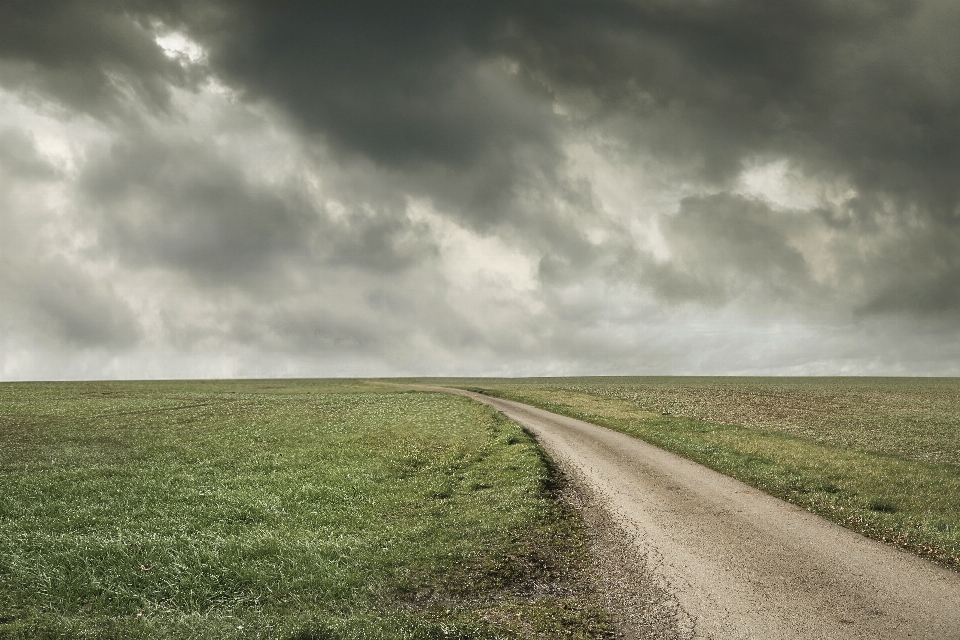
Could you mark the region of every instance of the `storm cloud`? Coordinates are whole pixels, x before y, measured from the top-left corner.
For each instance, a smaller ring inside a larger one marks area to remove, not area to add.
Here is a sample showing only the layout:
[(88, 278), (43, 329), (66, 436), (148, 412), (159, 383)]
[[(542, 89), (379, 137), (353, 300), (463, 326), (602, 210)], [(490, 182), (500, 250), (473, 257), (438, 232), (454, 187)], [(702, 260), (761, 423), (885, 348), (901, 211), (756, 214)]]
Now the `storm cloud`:
[(8, 1), (0, 10), (0, 292), (4, 378), (272, 375), (750, 373), (867, 373), (958, 374), (960, 292), (960, 6), (942, 0), (804, 1), (688, 0), (426, 2)]

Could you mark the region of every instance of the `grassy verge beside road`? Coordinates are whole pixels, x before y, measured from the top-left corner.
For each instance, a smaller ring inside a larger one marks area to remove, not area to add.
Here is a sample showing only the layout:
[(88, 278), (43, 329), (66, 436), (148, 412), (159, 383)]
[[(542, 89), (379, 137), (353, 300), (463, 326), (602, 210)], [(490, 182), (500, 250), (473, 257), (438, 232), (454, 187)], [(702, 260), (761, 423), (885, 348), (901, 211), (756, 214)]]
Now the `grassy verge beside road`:
[(459, 397), (322, 381), (241, 381), (233, 382), (30, 383), (0, 384), (0, 637), (425, 638), (603, 637), (609, 627), (586, 575), (585, 537), (576, 516), (551, 498), (551, 472), (528, 435), (490, 409)]
[(670, 450), (866, 535), (900, 547), (960, 571), (960, 380), (770, 379), (600, 378), (519, 380), (444, 380), (450, 384), (516, 400), (623, 432)]

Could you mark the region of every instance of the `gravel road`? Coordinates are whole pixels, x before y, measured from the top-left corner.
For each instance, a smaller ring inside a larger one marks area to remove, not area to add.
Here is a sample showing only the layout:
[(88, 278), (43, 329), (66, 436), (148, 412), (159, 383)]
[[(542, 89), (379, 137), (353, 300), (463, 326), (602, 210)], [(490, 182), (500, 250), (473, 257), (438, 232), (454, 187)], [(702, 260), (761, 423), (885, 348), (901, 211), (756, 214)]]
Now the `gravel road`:
[(446, 388), (494, 407), (532, 433), (562, 471), (572, 479), (596, 547), (601, 577), (626, 638), (703, 638), (720, 639), (911, 638), (960, 639), (960, 575), (892, 547), (875, 542), (732, 479), (639, 440), (613, 431), (516, 402)]

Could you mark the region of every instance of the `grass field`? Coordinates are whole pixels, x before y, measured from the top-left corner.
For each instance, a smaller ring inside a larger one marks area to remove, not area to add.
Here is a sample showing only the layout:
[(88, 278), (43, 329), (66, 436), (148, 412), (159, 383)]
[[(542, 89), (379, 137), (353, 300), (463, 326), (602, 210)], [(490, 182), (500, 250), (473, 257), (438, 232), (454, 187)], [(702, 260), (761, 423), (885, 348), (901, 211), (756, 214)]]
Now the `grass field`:
[(960, 571), (960, 379), (816, 378), (547, 378), (519, 380), (497, 379), (456, 379), (432, 381), (476, 390), (533, 404), (552, 411), (593, 422), (635, 436), (696, 461), (876, 539), (898, 546)]
[(553, 476), (529, 436), (490, 409), (460, 397), (395, 391), (369, 384), (314, 381), (231, 382), (11, 383), (0, 387), (0, 638), (127, 638), (131, 637), (336, 639), (341, 638), (505, 638), (604, 637), (609, 625), (590, 586), (584, 532), (575, 514), (552, 498)]

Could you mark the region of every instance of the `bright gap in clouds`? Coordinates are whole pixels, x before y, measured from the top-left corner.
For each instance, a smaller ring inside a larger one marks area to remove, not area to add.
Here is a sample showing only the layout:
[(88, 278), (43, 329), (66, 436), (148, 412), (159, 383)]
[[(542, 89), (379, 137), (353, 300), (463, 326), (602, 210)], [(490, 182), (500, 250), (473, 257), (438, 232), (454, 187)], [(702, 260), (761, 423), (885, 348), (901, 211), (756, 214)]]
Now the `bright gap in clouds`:
[(785, 209), (804, 210), (812, 209), (820, 203), (818, 194), (822, 191), (815, 182), (804, 177), (800, 172), (793, 169), (788, 158), (770, 161), (758, 161), (749, 164), (738, 177), (734, 191), (750, 197), (760, 198), (779, 208)]
[(168, 57), (193, 64), (205, 62), (207, 58), (207, 53), (201, 45), (180, 32), (167, 30), (162, 24), (156, 24), (153, 31), (159, 34), (154, 39)]

